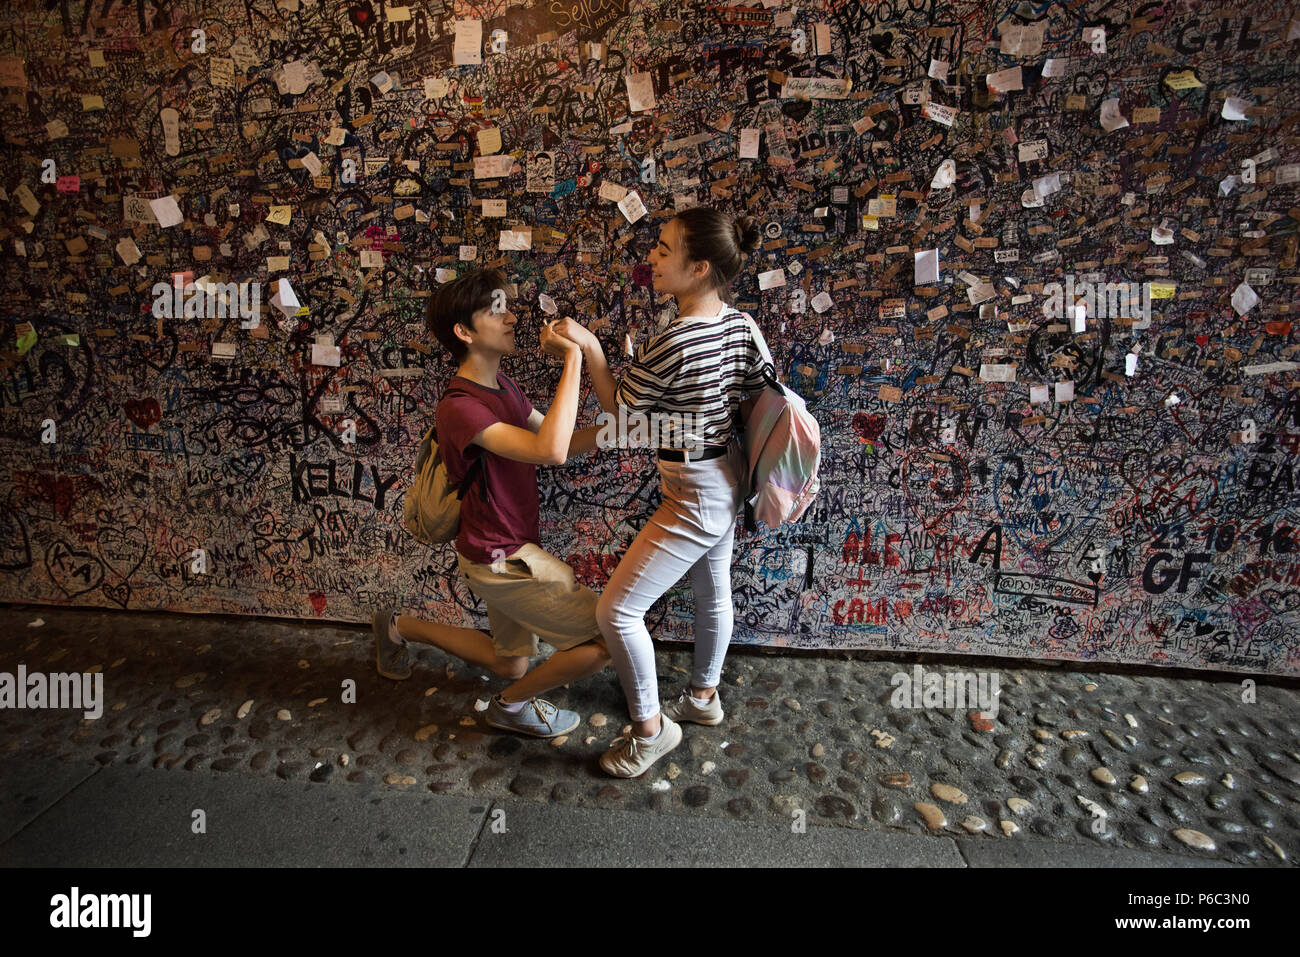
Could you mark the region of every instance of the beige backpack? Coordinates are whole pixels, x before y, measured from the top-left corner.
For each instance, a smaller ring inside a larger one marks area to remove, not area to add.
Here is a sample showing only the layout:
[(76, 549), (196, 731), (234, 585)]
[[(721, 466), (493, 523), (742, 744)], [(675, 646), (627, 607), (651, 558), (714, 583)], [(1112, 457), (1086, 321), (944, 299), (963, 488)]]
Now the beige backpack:
[(415, 465), (415, 478), (405, 497), (403, 511), (403, 525), (414, 537), (428, 544), (439, 544), (452, 541), (458, 536), (461, 499), (474, 479), (482, 474), (485, 480), (487, 451), (483, 449), (468, 467), (465, 477), (457, 488), (450, 484), (447, 468), (437, 442), (436, 427), (431, 427), (420, 444)]

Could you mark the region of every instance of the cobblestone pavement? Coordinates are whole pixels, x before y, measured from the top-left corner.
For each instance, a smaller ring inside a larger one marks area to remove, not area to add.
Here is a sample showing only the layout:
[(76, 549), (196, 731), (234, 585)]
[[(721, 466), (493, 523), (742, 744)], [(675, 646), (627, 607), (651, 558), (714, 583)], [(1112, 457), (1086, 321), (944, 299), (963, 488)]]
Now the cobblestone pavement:
[[(683, 744), (637, 781), (604, 776), (595, 762), (628, 720), (613, 669), (548, 696), (585, 719), (577, 731), (555, 742), (518, 737), (487, 728), (479, 710), (504, 683), (433, 648), (414, 643), (415, 675), (400, 683), (377, 675), (369, 627), (236, 618), (9, 605), (0, 612), (0, 672), (104, 672), (104, 714), (93, 721), (70, 709), (0, 711), (0, 756), (14, 752), (188, 771), (278, 777), (345, 789), (356, 782), (489, 799), (513, 796), (541, 803), (736, 818), (788, 829), (803, 808), (808, 824), (1016, 840), (1031, 835), (1062, 842), (1113, 845), (1258, 866), (1290, 866), (1300, 854), (1300, 682), (1256, 677), (1255, 702), (1244, 702), (1243, 677), (1111, 667), (1087, 671), (1004, 659), (851, 653), (779, 654), (733, 646), (720, 690), (727, 719), (715, 729), (685, 724)], [(985, 723), (973, 709), (893, 708), (891, 676), (919, 665), (927, 672), (984, 671), (997, 674), (1001, 691), (996, 719)], [(661, 694), (668, 699), (686, 686), (690, 647), (657, 648)], [(355, 681), (355, 704), (341, 701), (347, 680)]]

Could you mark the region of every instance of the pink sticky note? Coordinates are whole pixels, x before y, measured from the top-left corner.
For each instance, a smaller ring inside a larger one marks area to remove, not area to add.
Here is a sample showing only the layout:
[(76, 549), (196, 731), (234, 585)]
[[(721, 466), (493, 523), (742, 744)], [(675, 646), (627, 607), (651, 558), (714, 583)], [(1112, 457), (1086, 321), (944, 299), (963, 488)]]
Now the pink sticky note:
[(79, 175), (67, 175), (58, 177), (56, 184), (57, 191), (61, 193), (75, 193), (79, 192), (80, 186), (80, 179)]

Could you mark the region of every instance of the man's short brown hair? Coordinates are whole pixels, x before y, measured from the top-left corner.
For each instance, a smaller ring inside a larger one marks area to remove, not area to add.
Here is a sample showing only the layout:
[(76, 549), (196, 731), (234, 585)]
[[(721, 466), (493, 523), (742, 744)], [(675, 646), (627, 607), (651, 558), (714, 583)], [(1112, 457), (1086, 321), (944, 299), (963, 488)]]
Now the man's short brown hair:
[(492, 304), (494, 290), (507, 288), (506, 276), (500, 268), (472, 270), (450, 282), (437, 287), (430, 296), (426, 311), (426, 327), (458, 363), (464, 360), (468, 350), (466, 344), (455, 335), (454, 328), (457, 323), (464, 324), (469, 330), (474, 331), (473, 313)]

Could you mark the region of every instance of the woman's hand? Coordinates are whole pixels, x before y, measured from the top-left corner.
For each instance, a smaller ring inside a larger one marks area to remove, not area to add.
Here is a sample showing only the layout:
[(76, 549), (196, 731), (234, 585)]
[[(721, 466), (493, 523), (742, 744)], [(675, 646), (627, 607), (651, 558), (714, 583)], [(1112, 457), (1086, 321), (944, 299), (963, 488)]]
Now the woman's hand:
[(547, 353), (564, 359), (570, 354), (579, 354), (580, 346), (572, 339), (563, 335), (555, 330), (558, 323), (550, 322), (543, 325), (540, 334), (540, 343), (543, 350)]
[(574, 342), (585, 352), (599, 345), (597, 338), (592, 332), (570, 317), (565, 318), (553, 324), (553, 328), (556, 333)]

